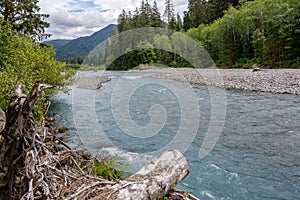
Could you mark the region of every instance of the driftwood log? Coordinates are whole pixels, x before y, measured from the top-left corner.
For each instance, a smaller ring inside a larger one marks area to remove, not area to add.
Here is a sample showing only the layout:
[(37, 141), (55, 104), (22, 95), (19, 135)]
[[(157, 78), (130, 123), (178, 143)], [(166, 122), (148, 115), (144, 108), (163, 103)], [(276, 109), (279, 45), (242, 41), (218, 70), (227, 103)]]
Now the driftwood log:
[(139, 171), (130, 177), (123, 181), (120, 181), (119, 183), (108, 188), (100, 195), (105, 199), (125, 200), (136, 199), (159, 199), (169, 194), (170, 190), (171, 190), (183, 179), (188, 175), (189, 171), (188, 163), (184, 157), (179, 151), (173, 149), (163, 153), (159, 158), (153, 161), (149, 164), (145, 166)]
[(60, 140), (46, 127), (43, 118), (37, 127), (32, 114), (32, 109), (42, 90), (49, 86), (36, 82), (28, 96), (23, 94), (24, 85), (17, 86), (14, 93), (11, 97), (11, 101), (6, 113), (0, 111), (0, 121), (1, 122), (0, 133), (0, 199), (112, 199), (150, 199), (160, 199), (167, 195), (171, 199), (195, 200), (196, 198), (183, 191), (177, 191), (173, 190), (176, 184), (188, 175), (189, 169), (187, 162), (183, 155), (176, 150), (170, 150), (165, 152), (157, 159), (142, 168), (139, 172), (124, 180), (108, 181), (96, 175), (93, 166), (97, 158), (94, 158), (86, 152), (76, 151)]

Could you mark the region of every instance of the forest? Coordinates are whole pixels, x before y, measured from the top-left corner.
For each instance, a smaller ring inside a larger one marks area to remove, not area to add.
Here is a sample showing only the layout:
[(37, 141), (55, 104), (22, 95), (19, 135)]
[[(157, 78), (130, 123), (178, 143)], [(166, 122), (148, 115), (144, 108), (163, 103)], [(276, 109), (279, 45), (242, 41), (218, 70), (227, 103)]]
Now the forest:
[[(155, 1), (151, 6), (148, 1), (142, 0), (140, 7), (133, 12), (124, 10), (119, 16), (118, 23), (120, 33), (135, 29), (149, 27), (156, 27), (168, 29), (165, 34), (149, 34), (149, 38), (139, 41), (136, 35), (131, 38), (125, 38), (126, 42), (131, 40), (133, 44), (126, 44), (128, 48), (126, 53), (112, 62), (111, 55), (117, 54), (114, 51), (124, 45), (117, 36), (112, 37), (115, 41), (108, 42), (106, 48), (105, 58), (100, 59), (102, 64), (105, 60), (108, 69), (121, 70), (129, 69), (142, 63), (154, 63), (161, 64), (173, 67), (191, 67), (190, 63), (176, 53), (174, 49), (174, 40), (179, 41), (178, 33), (183, 33), (195, 40), (206, 50), (215, 62), (218, 67), (250, 68), (254, 66), (259, 66), (269, 68), (285, 67), (292, 68), (299, 67), (300, 57), (300, 2), (296, 0), (282, 1), (284, 0), (261, 0), (245, 1), (229, 0), (225, 1), (217, 0), (189, 0), (188, 9), (184, 14), (182, 20), (179, 13), (175, 14), (172, 0), (165, 0), (165, 10), (162, 16)], [(163, 44), (170, 47), (168, 51), (155, 48), (157, 43)], [(86, 63), (93, 63), (94, 58), (91, 56), (86, 59)], [(137, 50), (132, 48), (141, 47)], [(117, 30), (113, 33), (117, 35)]]

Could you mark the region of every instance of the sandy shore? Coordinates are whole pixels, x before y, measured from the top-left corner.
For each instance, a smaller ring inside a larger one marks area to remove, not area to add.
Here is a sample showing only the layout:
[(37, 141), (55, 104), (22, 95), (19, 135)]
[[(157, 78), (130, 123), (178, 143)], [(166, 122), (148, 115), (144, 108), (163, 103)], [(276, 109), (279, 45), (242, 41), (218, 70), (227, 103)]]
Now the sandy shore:
[(261, 71), (255, 71), (254, 73), (252, 69), (201, 69), (179, 68), (166, 68), (162, 69), (150, 69), (144, 71), (152, 73), (151, 77), (158, 78), (163, 78), (189, 82), (193, 84), (200, 85), (214, 86), (221, 87), (227, 89), (232, 89), (252, 91), (267, 92), (277, 93), (284, 94), (293, 94), (300, 95), (300, 69), (265, 69)]

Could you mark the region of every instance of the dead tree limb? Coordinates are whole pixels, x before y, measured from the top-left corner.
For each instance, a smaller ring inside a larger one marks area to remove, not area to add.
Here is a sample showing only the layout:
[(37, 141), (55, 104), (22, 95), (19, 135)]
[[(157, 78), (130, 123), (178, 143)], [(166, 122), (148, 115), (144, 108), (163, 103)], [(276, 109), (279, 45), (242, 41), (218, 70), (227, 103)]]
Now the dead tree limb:
[[(1, 145), (0, 161), (1, 166), (0, 167), (1, 173), (5, 174), (2, 185), (6, 180), (7, 184), (7, 188), (12, 198), (22, 198), (23, 194), (27, 192), (27, 187), (31, 188), (33, 183), (41, 182), (42, 175), (40, 171), (34, 169), (34, 165), (38, 164), (38, 151), (40, 147), (36, 145), (35, 141), (40, 140), (39, 136), (36, 131), (35, 125), (35, 121), (32, 114), (32, 109), (41, 91), (48, 86), (37, 82), (36, 82), (28, 96), (23, 93), (24, 85), (20, 85), (15, 87), (14, 93), (11, 97), (9, 105), (6, 114), (6, 121), (5, 126), (1, 134), (3, 138)], [(20, 177), (16, 174), (20, 173), (20, 169), (24, 168), (27, 164), (28, 169), (25, 168), (26, 176)], [(15, 187), (20, 184), (28, 178), (29, 185), (23, 185), (18, 188)]]
[(5, 112), (0, 109), (0, 135), (1, 133), (4, 129), (6, 122), (6, 116)]

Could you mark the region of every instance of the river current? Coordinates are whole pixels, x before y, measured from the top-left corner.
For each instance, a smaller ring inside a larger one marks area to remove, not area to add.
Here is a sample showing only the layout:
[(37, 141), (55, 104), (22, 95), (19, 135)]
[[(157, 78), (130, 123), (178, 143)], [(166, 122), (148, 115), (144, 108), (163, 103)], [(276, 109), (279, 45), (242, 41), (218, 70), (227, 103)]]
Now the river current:
[[(176, 148), (183, 152), (190, 166), (190, 174), (176, 187), (188, 191), (202, 200), (209, 199), (225, 200), (234, 199), (299, 199), (300, 195), (300, 97), (295, 95), (246, 92), (238, 91), (222, 91), (222, 102), (215, 102), (213, 96), (220, 89), (201, 86), (192, 86), (186, 83), (168, 80), (161, 80), (150, 78), (146, 72), (105, 72), (105, 75), (110, 76), (112, 81), (105, 83), (101, 89), (94, 91), (72, 87), (69, 94), (60, 94), (55, 97), (50, 111), (56, 118), (58, 124), (67, 126), (70, 130), (62, 135), (69, 144), (73, 146), (80, 145), (94, 154), (107, 155), (113, 155), (117, 153), (119, 159), (129, 163), (128, 172), (133, 173), (164, 150), (170, 148)], [(217, 128), (212, 131), (221, 130), (219, 134), (214, 133), (208, 143), (212, 148), (203, 158), (198, 153), (213, 125)], [(216, 123), (212, 123), (215, 117), (214, 104), (219, 104), (216, 108), (226, 112), (223, 120), (218, 119)], [(104, 72), (82, 72), (80, 76), (97, 76)]]

